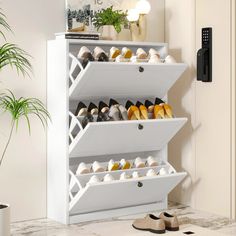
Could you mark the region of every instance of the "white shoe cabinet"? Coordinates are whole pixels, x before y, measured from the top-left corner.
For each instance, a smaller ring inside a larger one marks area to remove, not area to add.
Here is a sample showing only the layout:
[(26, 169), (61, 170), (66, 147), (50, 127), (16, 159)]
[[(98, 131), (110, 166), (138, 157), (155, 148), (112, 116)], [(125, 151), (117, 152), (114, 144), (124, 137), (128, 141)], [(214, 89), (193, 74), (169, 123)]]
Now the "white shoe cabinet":
[[(47, 196), (47, 213), (49, 218), (66, 224), (70, 224), (138, 213), (165, 209), (167, 205), (167, 195), (186, 175), (186, 173), (179, 173), (168, 163), (167, 144), (187, 122), (187, 118), (178, 118), (158, 120), (125, 121), (90, 123), (83, 129), (79, 118), (73, 114), (79, 101), (86, 103), (92, 102), (97, 103), (102, 100), (108, 102), (111, 97), (122, 103), (129, 99), (135, 101), (149, 99), (153, 100), (157, 97), (167, 99), (167, 92), (180, 77), (187, 67), (185, 64), (178, 63), (174, 64), (149, 64), (145, 62), (140, 63), (94, 62), (89, 63), (85, 69), (81, 66), (80, 62), (76, 57), (81, 46), (86, 46), (92, 50), (98, 45), (107, 51), (113, 46), (121, 48), (125, 46), (135, 51), (140, 47), (147, 51), (151, 48), (157, 49), (163, 59), (167, 54), (167, 44), (102, 41), (86, 41), (57, 39), (48, 42), (48, 62), (47, 105), (53, 121), (49, 126), (47, 140), (48, 157)], [(119, 170), (111, 172), (93, 173), (82, 175), (76, 175), (76, 169), (81, 161), (91, 165), (95, 160), (106, 165), (111, 158), (117, 161), (123, 158), (133, 161), (137, 156), (145, 158), (151, 155), (160, 163), (157, 167), (147, 167), (140, 169)], [(95, 174), (101, 180), (107, 173), (112, 174), (115, 180), (110, 182), (88, 183), (89, 179)], [(142, 177), (123, 180), (119, 180), (120, 174), (124, 172), (130, 175), (137, 170)], [(147, 170), (154, 169), (157, 173), (161, 168), (165, 168), (168, 174), (146, 177)]]

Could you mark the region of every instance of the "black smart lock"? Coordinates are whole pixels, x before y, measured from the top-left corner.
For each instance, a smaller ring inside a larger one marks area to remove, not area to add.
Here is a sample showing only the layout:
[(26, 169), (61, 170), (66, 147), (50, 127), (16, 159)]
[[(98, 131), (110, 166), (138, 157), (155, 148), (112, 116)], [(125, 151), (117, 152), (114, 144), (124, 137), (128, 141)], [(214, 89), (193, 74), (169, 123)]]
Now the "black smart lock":
[(207, 82), (212, 82), (212, 28), (208, 27), (209, 28), (203, 28), (202, 31), (202, 47), (197, 53), (197, 79), (198, 81)]

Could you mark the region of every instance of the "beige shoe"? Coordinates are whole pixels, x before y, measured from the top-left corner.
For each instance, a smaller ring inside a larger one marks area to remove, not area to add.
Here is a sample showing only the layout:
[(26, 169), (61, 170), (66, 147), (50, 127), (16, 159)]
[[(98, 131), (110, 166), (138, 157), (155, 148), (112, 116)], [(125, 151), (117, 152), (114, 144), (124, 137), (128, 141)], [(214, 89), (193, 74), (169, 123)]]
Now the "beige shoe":
[(164, 220), (165, 225), (165, 229), (169, 231), (178, 231), (179, 229), (179, 223), (177, 217), (178, 216), (174, 216), (169, 214), (165, 212), (164, 212), (160, 214), (159, 217), (160, 218), (163, 220)]
[(153, 233), (160, 234), (166, 233), (165, 232), (165, 224), (163, 220), (151, 214), (150, 214), (145, 217), (146, 218), (140, 219), (138, 219), (134, 221), (132, 225), (135, 229), (145, 231), (149, 231)]

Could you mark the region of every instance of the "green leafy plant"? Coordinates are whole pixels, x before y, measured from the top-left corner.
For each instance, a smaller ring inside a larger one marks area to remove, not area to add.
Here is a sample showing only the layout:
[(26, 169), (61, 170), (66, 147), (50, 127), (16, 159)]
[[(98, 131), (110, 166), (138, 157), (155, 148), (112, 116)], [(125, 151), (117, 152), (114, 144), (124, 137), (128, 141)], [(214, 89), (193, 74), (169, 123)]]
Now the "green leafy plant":
[(29, 56), (26, 52), (15, 45), (15, 44), (6, 43), (0, 47), (0, 70), (4, 67), (8, 65), (12, 66), (10, 67), (15, 67), (18, 73), (20, 72), (24, 75), (29, 75), (29, 71), (31, 71), (31, 65), (26, 56)]
[(21, 118), (25, 118), (26, 121), (28, 126), (29, 132), (30, 133), (31, 132), (30, 117), (28, 116), (33, 115), (37, 117), (38, 117), (44, 127), (47, 125), (47, 119), (51, 117), (50, 116), (48, 112), (45, 108), (43, 104), (39, 99), (33, 98), (25, 98), (21, 97), (17, 100), (13, 93), (9, 90), (8, 94), (4, 93), (0, 94), (0, 107), (3, 111), (4, 112), (8, 112), (11, 116), (11, 128), (7, 143), (3, 151), (2, 155), (0, 159), (0, 166), (1, 166), (3, 159), (5, 155), (11, 139), (14, 128), (18, 129), (19, 121)]
[[(9, 25), (6, 20), (6, 16), (1, 12), (0, 13), (0, 26), (1, 26), (5, 29), (9, 31), (11, 31), (11, 29)], [(6, 41), (6, 38), (4, 32), (0, 31), (0, 33), (3, 37)], [(0, 12), (2, 10), (0, 7)]]
[[(31, 64), (28, 59), (29, 55), (24, 50), (20, 49), (17, 45), (9, 43), (6, 43), (1, 46), (0, 47), (0, 70), (1, 70), (6, 66), (10, 65), (11, 67), (16, 69), (18, 73), (20, 72), (24, 75), (29, 75), (29, 71), (30, 73), (32, 68)], [(0, 12), (0, 26), (7, 31), (11, 31), (10, 25), (6, 22), (6, 18), (4, 14)], [(6, 41), (6, 36), (2, 30), (0, 30), (0, 34)]]
[(102, 9), (100, 12), (96, 13), (93, 19), (93, 23), (97, 30), (99, 30), (102, 26), (106, 25), (110, 25), (114, 26), (114, 27), (118, 34), (119, 32), (120, 34), (123, 25), (127, 24), (127, 19), (126, 16), (128, 15), (120, 10), (113, 10), (113, 6), (112, 6), (106, 9)]
[[(8, 90), (8, 93), (0, 93), (0, 110), (9, 113), (11, 117), (11, 127), (8, 139), (2, 154), (0, 158), (0, 166), (1, 166), (7, 150), (9, 146), (12, 136), (14, 128), (18, 129), (19, 121), (21, 118), (25, 118), (30, 133), (31, 129), (30, 120), (30, 116), (33, 115), (37, 117), (45, 128), (47, 124), (47, 119), (51, 117), (43, 104), (39, 99), (33, 98), (25, 98), (21, 97), (18, 99), (15, 97), (12, 91)], [(16, 69), (16, 71), (24, 76), (30, 76), (30, 72), (32, 72), (32, 67), (30, 61), (27, 59), (31, 56), (16, 45), (9, 43), (4, 43), (0, 48), (0, 72), (5, 66), (9, 66)], [(12, 31), (6, 20), (5, 15), (0, 10), (0, 29), (0, 35), (6, 40), (5, 34), (2, 29), (6, 31)]]

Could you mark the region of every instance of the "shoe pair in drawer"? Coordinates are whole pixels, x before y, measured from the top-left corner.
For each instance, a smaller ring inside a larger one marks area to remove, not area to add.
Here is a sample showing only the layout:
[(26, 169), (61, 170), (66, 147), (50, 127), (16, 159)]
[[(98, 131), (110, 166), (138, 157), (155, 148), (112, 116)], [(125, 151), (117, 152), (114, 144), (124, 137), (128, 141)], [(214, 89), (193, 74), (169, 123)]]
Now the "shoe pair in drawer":
[(142, 48), (138, 48), (135, 54), (132, 51), (132, 50), (126, 47), (125, 47), (121, 50), (115, 47), (112, 47), (110, 50), (110, 59), (111, 61), (120, 62), (139, 62), (158, 63), (176, 63), (176, 61), (174, 57), (170, 55), (168, 55), (165, 59), (161, 59), (161, 57), (158, 51), (153, 48), (150, 49), (148, 53)]
[(129, 48), (126, 47), (122, 49), (122, 51), (115, 47), (112, 47), (110, 51), (110, 55), (111, 59), (112, 60), (116, 62), (139, 62), (158, 63), (156, 64), (163, 63), (176, 63), (176, 61), (174, 57), (170, 55), (166, 56), (166, 58), (165, 59), (161, 59), (161, 57), (158, 51), (153, 48), (150, 49), (148, 53), (142, 48), (138, 48), (135, 55)]
[(108, 163), (102, 164), (97, 161), (94, 162), (90, 167), (84, 163), (80, 163), (77, 169), (76, 174), (77, 175), (92, 173), (98, 173), (107, 171), (111, 171), (124, 170), (132, 168), (138, 168), (153, 167), (158, 166), (158, 162), (151, 156), (149, 156), (146, 160), (146, 162), (144, 161), (139, 157), (136, 158), (133, 162), (123, 159), (122, 158), (120, 162), (115, 162), (112, 158)]
[(82, 102), (79, 102), (75, 114), (77, 117), (81, 118), (81, 123), (84, 129), (88, 123), (93, 122), (100, 122), (113, 121), (128, 120), (128, 114), (126, 109), (116, 101), (112, 99), (110, 99), (109, 107), (105, 102), (101, 101), (97, 107), (94, 103), (90, 103), (88, 107)]
[(167, 169), (168, 168), (162, 167), (157, 173), (157, 170), (155, 169), (150, 169), (147, 171), (146, 171), (145, 175), (144, 175), (138, 171), (135, 171), (130, 174), (126, 172), (121, 173), (119, 176), (114, 176), (110, 173), (105, 175), (102, 177), (98, 176), (100, 175), (95, 175), (91, 176), (87, 184), (92, 183), (107, 182), (120, 180), (135, 179), (141, 178), (144, 177), (151, 177), (158, 176), (158, 175), (162, 176), (170, 174)]
[(156, 98), (154, 103), (149, 100), (146, 100), (144, 104), (138, 101), (135, 106), (131, 101), (128, 101), (126, 104), (126, 108), (128, 112), (128, 119), (131, 120), (139, 120), (156, 119), (160, 119), (173, 118), (173, 114), (172, 107), (168, 104), (167, 104), (162, 100), (158, 98)]
[(75, 114), (79, 118), (84, 129), (88, 123), (93, 122), (119, 121), (126, 120), (137, 120), (158, 119), (173, 118), (173, 114), (171, 106), (167, 104), (162, 100), (157, 97), (154, 103), (148, 100), (145, 101), (145, 105), (139, 101), (135, 105), (132, 101), (128, 100), (125, 106), (119, 104), (115, 99), (110, 99), (109, 106), (104, 102), (102, 100), (97, 107), (94, 103), (90, 103), (88, 107), (82, 102), (79, 102)]
[(123, 159), (119, 162), (115, 162), (115, 161), (111, 159), (108, 164), (102, 164), (97, 161), (96, 161), (92, 164), (90, 168), (89, 167), (89, 166), (82, 162), (83, 163), (80, 163), (77, 169), (76, 174), (77, 175), (92, 173), (98, 173), (102, 172), (120, 170), (129, 169), (131, 168), (131, 164), (130, 162)]
[(81, 61), (83, 68), (85, 68), (89, 62), (96, 61), (100, 61), (100, 62), (104, 61), (105, 62), (109, 61), (109, 58), (106, 53), (103, 49), (99, 47), (95, 47), (93, 54), (86, 46), (82, 46), (77, 56), (80, 61), (81, 59)]
[(165, 59), (161, 59), (161, 57), (158, 51), (153, 48), (150, 49), (148, 53), (142, 48), (138, 48), (135, 54), (134, 54), (130, 48), (124, 47), (123, 46), (122, 50), (118, 49), (120, 48), (114, 47), (111, 48), (109, 53), (108, 53), (100, 47), (96, 46), (93, 51), (92, 53), (90, 49), (84, 46), (82, 47), (81, 47), (79, 52), (77, 56), (81, 61), (84, 68), (86, 67), (88, 63), (93, 61), (104, 62), (112, 61), (119, 62), (139, 62), (160, 63), (176, 63), (176, 61), (173, 56), (168, 55)]

